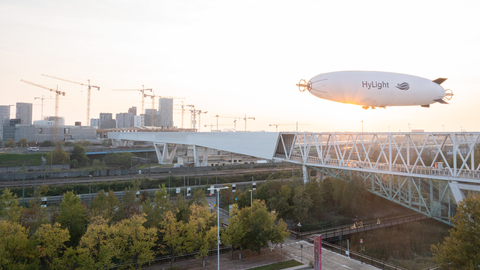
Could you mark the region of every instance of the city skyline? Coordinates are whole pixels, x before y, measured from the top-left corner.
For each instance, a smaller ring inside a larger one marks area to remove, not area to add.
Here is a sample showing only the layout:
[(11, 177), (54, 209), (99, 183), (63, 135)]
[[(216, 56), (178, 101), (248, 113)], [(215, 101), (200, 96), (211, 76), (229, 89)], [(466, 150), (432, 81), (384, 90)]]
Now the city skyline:
[[(186, 98), (172, 103), (194, 104), (197, 110), (208, 111), (201, 119), (201, 131), (211, 131), (203, 125), (217, 124), (215, 115), (234, 117), (256, 117), (247, 123), (247, 130), (275, 131), (273, 124), (290, 124), (279, 127), (279, 131), (294, 130), (297, 121), (301, 131), (361, 131), (394, 132), (421, 129), (428, 131), (479, 131), (480, 124), (475, 118), (480, 93), (477, 89), (480, 82), (480, 3), (469, 1), (448, 2), (444, 1), (406, 1), (397, 4), (382, 1), (317, 3), (309, 1), (283, 2), (263, 1), (244, 1), (240, 3), (227, 3), (222, 1), (196, 2), (118, 2), (96, 1), (60, 3), (27, 1), (3, 1), (1, 5), (0, 28), (4, 34), (0, 37), (0, 69), (2, 73), (1, 105), (12, 105), (18, 102), (33, 103), (33, 120), (40, 120), (41, 102), (34, 97), (55, 97), (47, 90), (23, 83), (22, 79), (66, 92), (59, 105), (59, 116), (64, 116), (68, 126), (79, 120), (85, 126), (87, 87), (49, 78), (40, 74), (46, 74), (69, 80), (100, 86), (100, 91), (92, 88), (90, 118), (98, 118), (101, 112), (121, 113), (133, 106), (141, 109), (141, 95), (137, 92), (113, 92), (112, 89), (128, 89), (153, 88), (156, 95)], [(410, 107), (364, 110), (359, 106), (323, 100), (306, 93), (300, 93), (295, 85), (301, 79), (309, 79), (317, 74), (339, 70), (372, 70), (405, 73), (434, 80), (439, 77), (449, 78), (442, 86), (452, 90), (455, 95), (448, 105), (434, 104), (430, 108)], [(55, 99), (45, 99), (43, 116), (54, 116)], [(233, 128), (233, 119), (219, 118), (220, 128)], [(181, 115), (177, 109), (173, 115), (174, 126), (181, 127)], [(145, 109), (151, 109), (151, 98), (145, 97)], [(237, 122), (237, 130), (243, 131), (244, 120)], [(191, 117), (186, 113), (184, 128)], [(157, 99), (154, 108), (159, 106)]]

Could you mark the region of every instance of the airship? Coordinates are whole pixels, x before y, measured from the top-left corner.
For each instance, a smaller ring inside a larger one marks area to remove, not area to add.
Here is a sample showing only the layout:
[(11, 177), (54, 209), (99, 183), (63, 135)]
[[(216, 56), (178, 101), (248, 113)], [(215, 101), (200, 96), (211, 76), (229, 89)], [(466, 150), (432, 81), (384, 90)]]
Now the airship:
[(396, 73), (373, 71), (338, 71), (336, 72), (322, 73), (311, 78), (308, 82), (303, 79), (297, 84), (301, 92), (307, 90), (313, 95), (320, 98), (332, 101), (350, 104), (360, 105), (365, 109), (385, 108), (388, 106), (419, 106), (429, 108), (431, 104), (437, 103), (444, 104), (454, 96), (450, 89), (444, 89), (441, 85), (448, 78), (438, 78), (433, 80), (411, 75)]

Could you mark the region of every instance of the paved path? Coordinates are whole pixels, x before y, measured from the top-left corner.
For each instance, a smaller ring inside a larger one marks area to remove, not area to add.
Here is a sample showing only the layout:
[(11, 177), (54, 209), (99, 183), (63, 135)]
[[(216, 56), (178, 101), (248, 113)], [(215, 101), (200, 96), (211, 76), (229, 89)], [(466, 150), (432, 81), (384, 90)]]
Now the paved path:
[[(370, 270), (373, 269), (379, 269), (372, 266), (360, 263), (360, 262), (338, 254), (322, 248), (322, 270), (337, 270), (359, 269), (359, 270), (366, 269)], [(284, 260), (292, 258), (300, 262), (307, 264), (314, 261), (314, 245), (308, 242), (304, 241), (300, 241), (288, 238), (283, 246), (283, 252)], [(299, 246), (303, 244), (303, 249)]]

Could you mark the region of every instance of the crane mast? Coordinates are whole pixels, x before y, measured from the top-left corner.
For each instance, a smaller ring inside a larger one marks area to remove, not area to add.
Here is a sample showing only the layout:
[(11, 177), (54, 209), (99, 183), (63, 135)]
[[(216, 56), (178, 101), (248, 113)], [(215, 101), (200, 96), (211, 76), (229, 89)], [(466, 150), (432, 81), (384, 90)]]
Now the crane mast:
[(42, 88), (46, 89), (50, 91), (55, 92), (56, 96), (55, 97), (55, 115), (54, 134), (54, 142), (56, 142), (58, 141), (57, 136), (58, 138), (58, 111), (59, 103), (58, 105), (59, 99), (59, 95), (65, 96), (65, 92), (59, 91), (57, 85), (57, 89), (53, 89), (37, 84), (32, 82), (26, 81), (22, 79), (21, 81), (25, 83), (29, 84)]
[(96, 88), (100, 91), (100, 87), (99, 86), (95, 86), (90, 84), (90, 79), (88, 79), (88, 84), (72, 81), (60, 78), (48, 75), (42, 74), (42, 76), (44, 76), (60, 80), (72, 83), (78, 84), (84, 86), (88, 86), (87, 103), (87, 117), (85, 126), (86, 125), (90, 125), (90, 108), (91, 92), (91, 88)]
[(154, 89), (150, 88), (145, 89), (144, 85), (142, 85), (142, 89), (112, 89), (112, 91), (137, 91), (141, 92), (142, 99), (141, 103), (142, 105), (141, 109), (140, 114), (144, 114), (144, 99), (146, 96), (145, 92), (148, 91), (152, 92), (153, 90)]

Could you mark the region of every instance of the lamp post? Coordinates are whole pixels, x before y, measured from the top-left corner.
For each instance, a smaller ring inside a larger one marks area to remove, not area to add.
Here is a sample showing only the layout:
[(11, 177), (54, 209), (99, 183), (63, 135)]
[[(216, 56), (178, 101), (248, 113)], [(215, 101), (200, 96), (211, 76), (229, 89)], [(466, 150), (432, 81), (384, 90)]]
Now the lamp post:
[(215, 172), (216, 176), (216, 184), (218, 184), (218, 177), (217, 168), (215, 168), (216, 174)]
[(362, 120), (361, 119), (362, 127), (362, 134), (363, 132), (363, 125), (364, 121)]
[(251, 209), (252, 211), (253, 197), (253, 190), (249, 190), (249, 191), (251, 194)]
[(409, 131), (410, 132), (411, 132), (410, 129), (410, 123), (408, 123)]
[(217, 246), (218, 266), (218, 270), (220, 270), (220, 251), (219, 247), (220, 243), (219, 230), (219, 190), (223, 189), (227, 189), (230, 187), (222, 187), (218, 188), (209, 188), (208, 190), (214, 191), (215, 189), (217, 193), (217, 203), (218, 201), (217, 208), (217, 241), (218, 239)]
[(170, 196), (170, 181), (171, 171), (169, 171), (169, 189), (168, 192)]
[(442, 125), (442, 129), (443, 131), (441, 132), (444, 132), (444, 125)]

